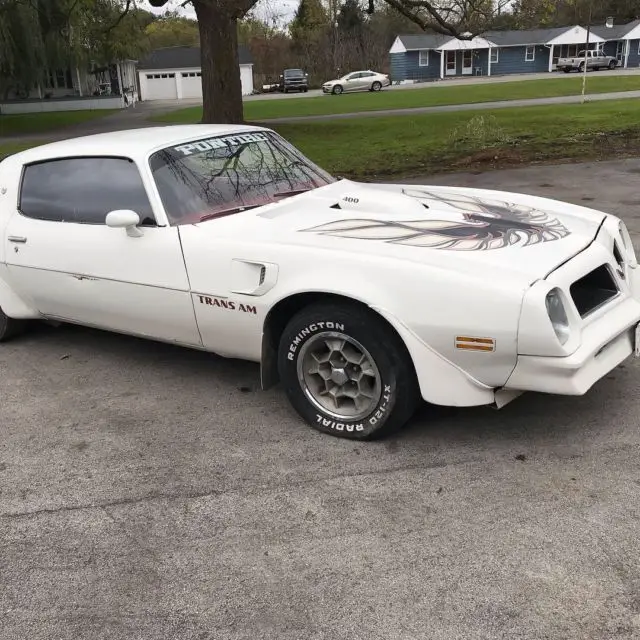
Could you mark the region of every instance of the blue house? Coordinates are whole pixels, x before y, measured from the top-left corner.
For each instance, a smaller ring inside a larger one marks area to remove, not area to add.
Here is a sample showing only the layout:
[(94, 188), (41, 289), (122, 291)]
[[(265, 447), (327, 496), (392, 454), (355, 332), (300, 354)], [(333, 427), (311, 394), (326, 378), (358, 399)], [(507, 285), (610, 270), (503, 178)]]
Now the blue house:
[[(418, 82), (465, 76), (483, 76), (551, 72), (555, 71), (558, 58), (573, 55), (584, 50), (588, 32), (583, 26), (575, 26), (530, 30), (489, 31), (470, 40), (462, 40), (437, 34), (398, 35), (390, 50), (390, 74), (393, 82)], [(600, 48), (619, 59), (619, 67), (640, 66), (640, 20), (635, 22), (610, 29), (604, 27), (592, 30), (589, 36), (589, 48)]]
[(627, 24), (613, 27), (614, 28), (599, 27), (595, 28), (594, 32), (605, 40), (603, 48), (607, 55), (615, 56), (618, 60), (621, 67), (626, 68), (640, 67), (640, 19)]

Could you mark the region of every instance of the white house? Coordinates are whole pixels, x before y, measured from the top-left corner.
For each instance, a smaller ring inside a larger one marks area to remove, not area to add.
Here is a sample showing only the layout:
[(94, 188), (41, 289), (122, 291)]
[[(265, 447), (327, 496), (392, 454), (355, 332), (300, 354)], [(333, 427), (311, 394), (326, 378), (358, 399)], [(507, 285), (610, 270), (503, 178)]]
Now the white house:
[[(201, 60), (199, 47), (169, 47), (153, 51), (146, 58), (140, 62), (138, 70), (141, 100), (202, 99)], [(243, 95), (250, 95), (253, 91), (253, 62), (249, 50), (241, 44), (238, 48), (239, 60), (239, 69)]]
[(19, 91), (15, 87), (6, 92), (6, 96), (0, 96), (0, 113), (7, 114), (59, 111), (125, 108), (135, 103), (138, 99), (136, 71), (137, 60), (123, 60), (103, 66), (73, 67), (55, 69), (47, 72), (42, 83), (36, 83), (29, 89), (24, 88)]

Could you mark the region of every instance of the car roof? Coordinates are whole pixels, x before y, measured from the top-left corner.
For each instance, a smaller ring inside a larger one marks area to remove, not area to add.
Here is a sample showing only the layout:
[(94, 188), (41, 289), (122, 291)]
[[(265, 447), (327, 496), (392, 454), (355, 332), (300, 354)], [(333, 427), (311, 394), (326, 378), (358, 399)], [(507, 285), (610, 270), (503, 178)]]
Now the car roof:
[(50, 143), (19, 152), (10, 156), (13, 161), (23, 164), (64, 156), (95, 156), (99, 155), (124, 156), (139, 160), (144, 159), (155, 150), (201, 138), (235, 134), (266, 129), (262, 127), (243, 125), (197, 124), (195, 125), (171, 125), (123, 130), (77, 137)]

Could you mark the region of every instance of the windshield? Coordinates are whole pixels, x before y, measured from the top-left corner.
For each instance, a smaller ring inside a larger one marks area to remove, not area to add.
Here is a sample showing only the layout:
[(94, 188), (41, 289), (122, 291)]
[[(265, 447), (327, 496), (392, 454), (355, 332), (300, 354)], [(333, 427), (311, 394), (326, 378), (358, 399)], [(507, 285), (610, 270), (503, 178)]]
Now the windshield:
[(289, 69), (284, 72), (285, 77), (303, 77), (304, 75), (303, 71), (299, 69)]
[(271, 132), (256, 132), (207, 138), (167, 148), (150, 156), (150, 166), (165, 210), (171, 225), (191, 224), (210, 218), (278, 201), (284, 197), (333, 183), (335, 179), (314, 164), (279, 136)]

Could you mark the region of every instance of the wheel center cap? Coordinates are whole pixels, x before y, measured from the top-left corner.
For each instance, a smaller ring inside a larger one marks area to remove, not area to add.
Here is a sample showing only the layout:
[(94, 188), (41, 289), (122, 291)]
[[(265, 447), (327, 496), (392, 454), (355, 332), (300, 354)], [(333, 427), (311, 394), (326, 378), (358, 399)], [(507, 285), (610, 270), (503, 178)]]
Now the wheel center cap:
[(333, 368), (331, 375), (331, 379), (335, 384), (339, 385), (343, 385), (350, 379), (346, 372), (344, 368)]

